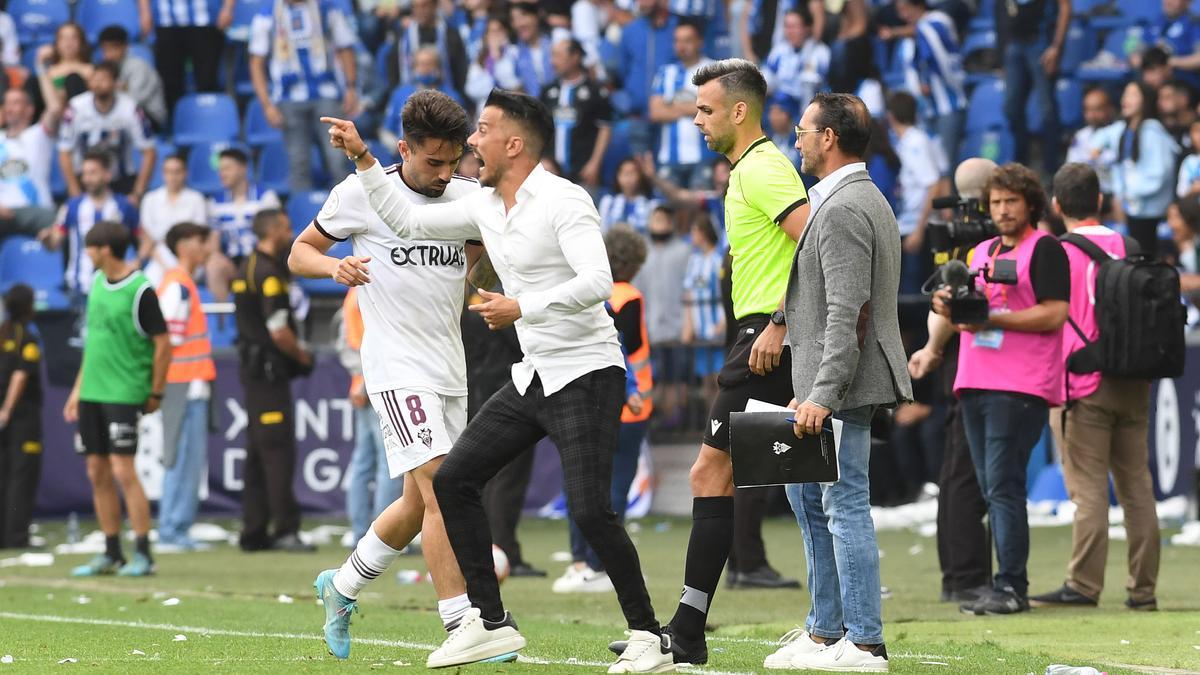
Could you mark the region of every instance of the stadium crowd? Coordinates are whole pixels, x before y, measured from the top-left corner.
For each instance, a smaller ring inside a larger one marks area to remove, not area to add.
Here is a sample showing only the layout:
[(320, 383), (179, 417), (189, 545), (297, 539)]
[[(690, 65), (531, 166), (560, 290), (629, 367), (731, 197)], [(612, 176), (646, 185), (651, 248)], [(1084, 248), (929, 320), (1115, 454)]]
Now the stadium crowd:
[[(352, 118), (376, 157), (395, 161), (404, 105), (417, 91), (439, 89), (476, 115), (494, 88), (521, 91), (541, 99), (552, 113), (554, 137), (541, 165), (588, 190), (610, 244), (644, 259), (619, 280), (635, 290), (609, 303), (621, 329), (621, 308), (633, 295), (644, 310), (644, 347), (652, 366), (632, 391), (654, 402), (621, 418), (645, 434), (696, 434), (734, 335), (725, 200), (733, 165), (709, 147), (697, 125), (695, 72), (719, 59), (739, 56), (759, 65), (769, 88), (761, 126), (798, 171), (800, 116), (819, 92), (858, 95), (873, 118), (865, 165), (895, 214), (901, 244), (900, 323), (915, 379), (954, 359), (949, 335), (936, 327), (945, 304), (923, 296), (938, 265), (929, 225), (955, 217), (944, 197), (982, 198), (985, 185), (1013, 193), (1026, 205), (1021, 226), (1056, 235), (1092, 224), (1122, 235), (1120, 251), (1138, 250), (1177, 267), (1189, 326), (1200, 323), (1200, 26), (1186, 0), (1104, 2), (953, 0), (568, 0), (534, 3), (479, 0), (129, 0), (11, 1), (1, 16), (0, 285), (7, 293), (3, 377), (30, 383), (0, 407), (1, 546), (26, 546), (37, 455), (13, 423), (39, 403), (37, 311), (90, 312), (98, 266), (141, 268), (158, 292), (161, 308), (137, 319), (141, 337), (167, 335), (177, 351), (211, 331), (213, 348), (227, 347), (271, 340), (303, 367), (313, 360), (302, 340), (311, 298), (334, 298), (341, 306), (344, 289), (325, 280), (271, 286), (264, 249), (279, 258), (353, 166), (329, 141), (321, 116)], [(943, 596), (981, 614), (1023, 611), (1029, 604), (1095, 604), (1101, 589), (1106, 528), (1093, 506), (1062, 590), (1028, 598), (1024, 468), (1037, 437), (1016, 439), (1020, 468), (985, 453), (984, 427), (1029, 401), (956, 399), (952, 372), (916, 381), (915, 400), (875, 415), (874, 436), (891, 451), (872, 456), (872, 503), (904, 504), (938, 483)], [(383, 469), (382, 444), (359, 378), (349, 394), (356, 408), (355, 484), (347, 508), (356, 542), (399, 490)], [(266, 452), (256, 470), (254, 532), (243, 532), (242, 548), (304, 550), (295, 502), (277, 476), (294, 471), (294, 457)], [(1140, 549), (1131, 559), (1130, 608), (1152, 609), (1159, 560), (1137, 451), (1118, 473), (1117, 495), (1128, 510), (1143, 507)], [(175, 430), (203, 430), (210, 372), (176, 364), (153, 377), (176, 402)], [(754, 533), (766, 506), (737, 502), (746, 513), (733, 557), (747, 586), (798, 587), (772, 570)], [(1030, 305), (1061, 302), (1058, 331), (1077, 286), (1062, 249), (1035, 255)], [(259, 406), (259, 444), (289, 446), (269, 428), (287, 419), (287, 387), (269, 389), (261, 363), (243, 380)], [(159, 542), (187, 547), (198, 504), (188, 498), (160, 506)], [(576, 563), (555, 588), (573, 592), (607, 582), (592, 550), (575, 540)], [(1119, 408), (1144, 437), (1149, 401), (1105, 387), (1099, 409)], [(237, 330), (206, 331), (198, 302), (231, 300), (238, 304)], [(181, 441), (172, 479), (180, 491), (199, 480), (203, 449)], [(348, 298), (338, 345), (352, 373), (362, 332)], [(491, 526), (521, 573), (541, 574), (521, 560), (511, 517)], [(1066, 478), (1073, 500), (1096, 489), (1094, 470), (1073, 467)], [(93, 482), (130, 486), (128, 467), (88, 465)], [(1091, 184), (1066, 162), (1093, 170), (1102, 200), (1080, 205)], [(138, 555), (150, 566), (145, 524), (138, 518)], [(479, 160), (467, 152), (457, 172), (477, 177)], [(500, 350), (483, 331), (468, 340), (480, 351)], [(96, 261), (85, 248), (108, 247), (117, 260)], [(990, 548), (994, 539), (1000, 567), (993, 590)], [(246, 319), (247, 292), (263, 296)], [(1055, 392), (1042, 397), (1041, 411), (1060, 403)], [(364, 495), (372, 479), (378, 492), (372, 505)]]

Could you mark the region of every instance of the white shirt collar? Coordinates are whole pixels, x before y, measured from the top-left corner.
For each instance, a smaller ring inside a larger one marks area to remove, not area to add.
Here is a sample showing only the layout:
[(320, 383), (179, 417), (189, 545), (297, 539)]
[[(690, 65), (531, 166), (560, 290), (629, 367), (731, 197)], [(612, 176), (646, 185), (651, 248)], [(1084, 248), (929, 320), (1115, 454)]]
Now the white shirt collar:
[(846, 165), (829, 174), (815, 185), (808, 191), (811, 207), (814, 212), (819, 203), (829, 194), (846, 178), (851, 174), (860, 171), (866, 171), (866, 162), (855, 162)]

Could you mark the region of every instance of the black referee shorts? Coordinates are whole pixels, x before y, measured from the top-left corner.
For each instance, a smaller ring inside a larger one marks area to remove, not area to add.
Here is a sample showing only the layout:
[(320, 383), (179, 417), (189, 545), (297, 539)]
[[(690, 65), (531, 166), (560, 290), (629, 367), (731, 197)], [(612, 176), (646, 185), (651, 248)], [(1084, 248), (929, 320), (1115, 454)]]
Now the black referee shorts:
[(80, 401), (78, 411), (78, 451), (83, 454), (112, 455), (136, 455), (138, 441), (138, 424), (141, 408), (135, 405), (103, 403)]
[(744, 411), (748, 400), (754, 399), (781, 406), (787, 405), (794, 396), (792, 389), (790, 349), (785, 341), (779, 365), (763, 377), (755, 374), (748, 367), (749, 358), (754, 342), (771, 320), (768, 315), (757, 314), (744, 317), (739, 321), (736, 341), (727, 354), (724, 365), (717, 378), (719, 388), (711, 406), (703, 440), (704, 444), (725, 452), (729, 451), (729, 413)]

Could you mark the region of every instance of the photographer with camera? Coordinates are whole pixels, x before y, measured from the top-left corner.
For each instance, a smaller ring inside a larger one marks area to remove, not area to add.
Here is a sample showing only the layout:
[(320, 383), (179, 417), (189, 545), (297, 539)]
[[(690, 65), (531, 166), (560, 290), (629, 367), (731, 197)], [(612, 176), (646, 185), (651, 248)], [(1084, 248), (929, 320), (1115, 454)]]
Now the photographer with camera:
[(977, 477), (987, 505), (999, 566), (993, 587), (976, 601), (961, 604), (962, 611), (978, 615), (1027, 612), (1029, 529), (1026, 507), (1026, 468), (1032, 450), (1047, 425), (1049, 407), (1063, 403), (1062, 327), (1068, 316), (1071, 278), (1066, 254), (1060, 241), (1036, 228), (1046, 206), (1046, 196), (1035, 172), (1012, 162), (993, 172), (983, 196), (999, 235), (975, 246), (969, 270), (958, 260), (947, 264), (943, 271), (944, 286), (934, 294), (933, 309), (962, 332), (955, 392), (960, 401), (967, 438)]
[[(938, 479), (937, 544), (942, 580), (941, 601), (958, 603), (974, 601), (991, 586), (992, 564), (990, 537), (983, 522), (987, 506), (979, 487), (968, 446), (959, 403), (952, 391), (958, 368), (959, 337), (952, 324), (930, 310), (927, 322), (929, 337), (925, 346), (913, 353), (909, 362), (909, 373), (915, 379), (921, 379), (940, 369), (937, 386), (939, 395), (946, 400), (945, 436), (942, 463)], [(955, 187), (961, 201), (955, 206), (955, 218), (950, 223), (929, 223), (930, 246), (941, 263), (950, 258), (965, 261), (972, 247), (990, 233), (994, 237), (994, 227), (981, 204), (984, 189), (997, 166), (993, 161), (983, 158), (968, 158), (955, 171)]]
[(1110, 470), (1117, 499), (1124, 510), (1129, 552), (1126, 607), (1136, 610), (1156, 610), (1155, 590), (1159, 568), (1160, 541), (1152, 479), (1149, 468), (1148, 431), (1151, 381), (1144, 378), (1115, 376), (1073, 367), (1078, 357), (1087, 357), (1092, 350), (1083, 351), (1101, 338), (1101, 321), (1096, 308), (1105, 299), (1095, 255), (1105, 255), (1117, 261), (1141, 252), (1136, 241), (1099, 224), (1101, 197), (1097, 173), (1082, 163), (1068, 163), (1054, 176), (1054, 210), (1062, 216), (1069, 233), (1064, 239), (1071, 273), (1070, 326), (1062, 330), (1064, 359), (1071, 371), (1066, 376), (1068, 408), (1052, 411), (1052, 426), (1062, 452), (1062, 472), (1070, 499), (1077, 506), (1073, 524), (1073, 547), (1063, 587), (1030, 599), (1033, 606), (1096, 607), (1103, 587), (1109, 535), (1109, 478)]

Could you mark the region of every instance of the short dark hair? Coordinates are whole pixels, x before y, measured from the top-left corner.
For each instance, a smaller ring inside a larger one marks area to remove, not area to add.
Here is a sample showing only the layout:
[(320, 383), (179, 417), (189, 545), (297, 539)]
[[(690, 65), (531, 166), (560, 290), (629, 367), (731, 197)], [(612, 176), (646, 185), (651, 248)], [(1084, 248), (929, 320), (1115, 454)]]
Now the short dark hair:
[(1186, 82), (1179, 80), (1172, 80), (1164, 83), (1163, 88), (1169, 87), (1173, 89), (1178, 93), (1184, 95), (1187, 101), (1188, 108), (1194, 107), (1196, 95), (1196, 90)]
[(578, 39), (572, 37), (561, 41), (566, 42), (568, 52), (570, 55), (582, 58), (585, 54), (584, 48), (582, 44)]
[(500, 109), (505, 117), (517, 123), (528, 136), (525, 141), (532, 155), (540, 159), (543, 152), (548, 146), (553, 133), (554, 126), (552, 116), (546, 105), (536, 98), (527, 94), (501, 89), (493, 89), (485, 103), (485, 107), (495, 107)]
[(401, 117), (404, 138), (411, 144), (421, 144), (431, 138), (447, 141), (459, 149), (463, 148), (470, 133), (470, 125), (465, 109), (447, 95), (435, 89), (425, 89), (412, 94), (402, 108)]
[(785, 16), (788, 14), (796, 14), (805, 26), (811, 29), (813, 25), (813, 18), (811, 12), (809, 12), (806, 6), (802, 4), (798, 4), (785, 12)]
[(767, 93), (767, 83), (759, 68), (749, 61), (738, 58), (729, 58), (709, 63), (696, 71), (692, 79), (692, 84), (698, 87), (717, 79), (727, 95), (745, 101), (754, 112), (760, 113), (764, 106)]
[(101, 149), (92, 149), (85, 152), (82, 158), (82, 162), (93, 161), (99, 163), (107, 170), (112, 170), (113, 166), (113, 157), (109, 151)]
[(992, 173), (984, 189), (983, 198), (985, 204), (989, 204), (992, 190), (1001, 189), (1021, 195), (1025, 201), (1030, 211), (1030, 223), (1036, 226), (1045, 213), (1047, 200), (1046, 194), (1038, 176), (1033, 170), (1025, 166), (1014, 162), (1010, 162), (999, 167)]
[(706, 212), (695, 212), (691, 220), (690, 226), (699, 230), (708, 241), (715, 246), (720, 243), (720, 240), (712, 219)]
[(1200, 195), (1194, 194), (1177, 199), (1172, 203), (1179, 211), (1180, 215), (1185, 223), (1194, 234), (1200, 234)]
[(130, 231), (124, 224), (112, 221), (101, 221), (93, 226), (86, 234), (84, 240), (85, 247), (95, 247), (108, 248), (116, 258), (124, 258), (132, 242), (132, 235)]
[(842, 93), (818, 93), (812, 100), (812, 104), (817, 105), (819, 110), (816, 120), (817, 128), (828, 128), (833, 130), (837, 137), (837, 147), (846, 155), (856, 158), (864, 158), (870, 140), (872, 127), (870, 113), (861, 99), (854, 95)]
[(1056, 173), (1053, 179), (1053, 195), (1064, 216), (1073, 219), (1083, 219), (1098, 217), (1100, 189), (1098, 176), (1092, 168), (1085, 164), (1073, 162), (1063, 165)]
[(679, 20), (675, 27), (675, 31), (681, 28), (689, 28), (696, 33), (697, 36), (702, 42), (704, 38), (704, 33), (699, 24), (691, 20), (683, 19), (685, 20)]
[(179, 243), (185, 240), (193, 238), (207, 238), (211, 229), (205, 225), (189, 222), (182, 222), (171, 227), (167, 233), (165, 239), (165, 243), (167, 247), (172, 254), (178, 256), (177, 247)]
[(26, 323), (33, 319), (34, 314), (35, 292), (29, 285), (22, 283), (16, 283), (4, 295), (3, 303), (9, 323)]
[(1156, 46), (1152, 46), (1143, 51), (1141, 59), (1141, 70), (1145, 71), (1152, 68), (1163, 67), (1169, 65), (1169, 55), (1162, 47)]
[(244, 166), (249, 164), (249, 158), (246, 152), (240, 148), (236, 147), (228, 147), (218, 152), (218, 159), (230, 159), (235, 161)]
[(285, 212), (281, 209), (275, 208), (268, 208), (260, 210), (256, 213), (252, 221), (252, 230), (256, 238), (260, 240), (264, 239), (268, 233), (270, 229), (278, 219), (285, 216)]
[(900, 90), (895, 90), (888, 94), (886, 105), (887, 112), (891, 114), (894, 119), (902, 124), (910, 126), (915, 125), (917, 114), (917, 104), (916, 100), (910, 93)]
[(118, 80), (120, 75), (120, 65), (113, 61), (107, 60), (101, 62), (94, 67), (94, 72), (107, 72), (114, 80)]
[(647, 248), (645, 238), (636, 232), (628, 224), (616, 224), (605, 234), (604, 240), (611, 271), (614, 282), (627, 282), (634, 278), (646, 260), (647, 254)]
[(129, 33), (122, 25), (113, 24), (102, 29), (98, 36), (98, 43), (102, 44), (109, 43), (123, 45), (128, 45), (129, 41)]
[(169, 154), (163, 158), (163, 165), (168, 161), (176, 160), (183, 163), (186, 169), (187, 162), (183, 155), (176, 152), (176, 153)]

